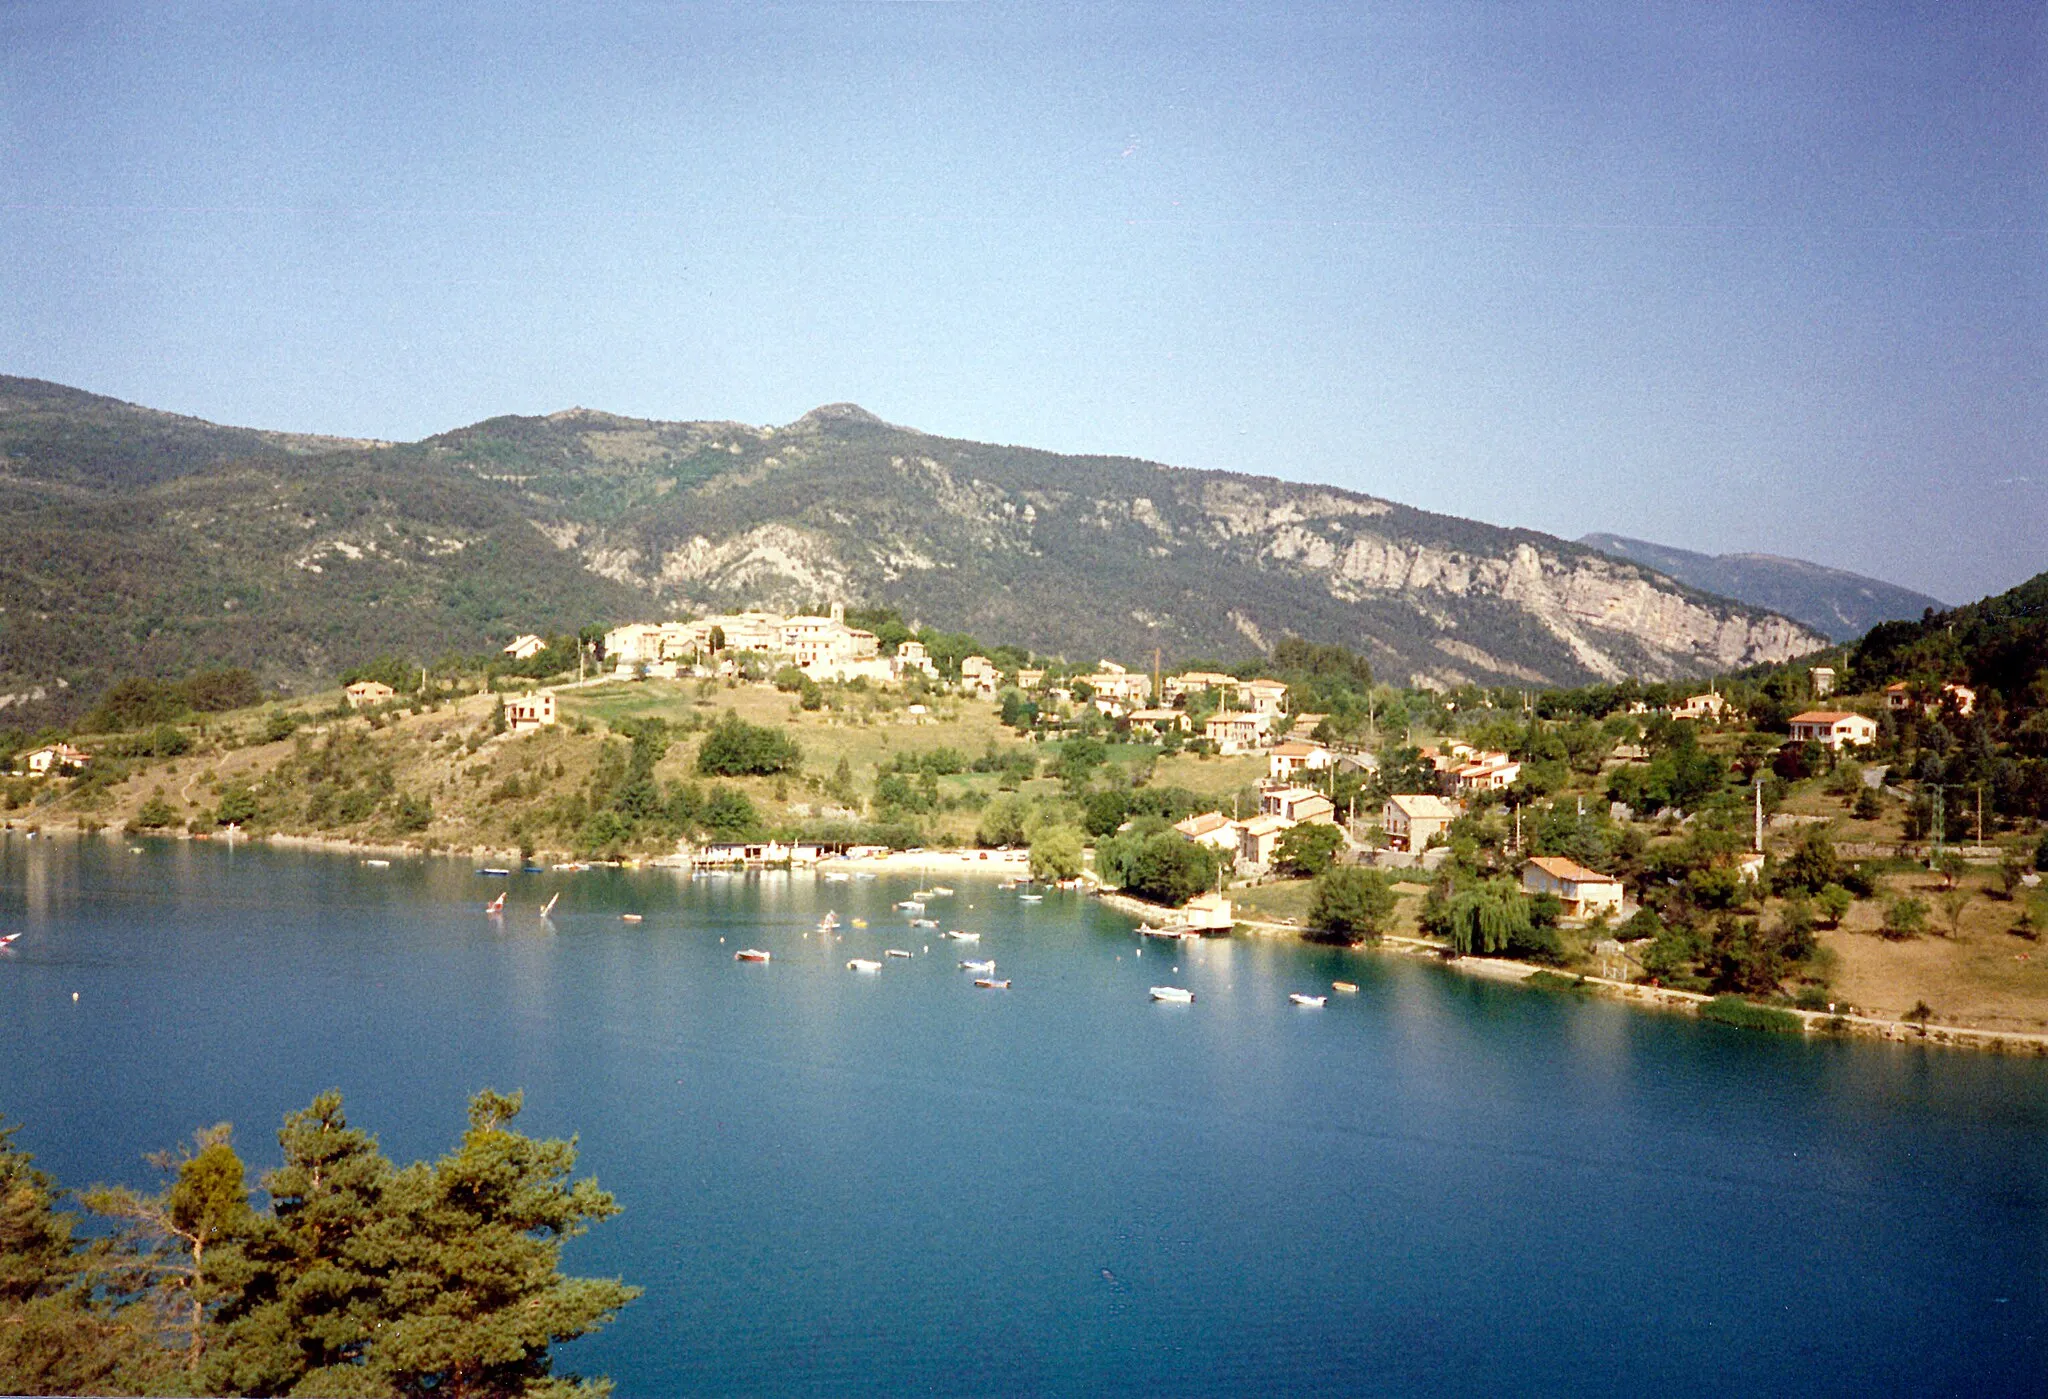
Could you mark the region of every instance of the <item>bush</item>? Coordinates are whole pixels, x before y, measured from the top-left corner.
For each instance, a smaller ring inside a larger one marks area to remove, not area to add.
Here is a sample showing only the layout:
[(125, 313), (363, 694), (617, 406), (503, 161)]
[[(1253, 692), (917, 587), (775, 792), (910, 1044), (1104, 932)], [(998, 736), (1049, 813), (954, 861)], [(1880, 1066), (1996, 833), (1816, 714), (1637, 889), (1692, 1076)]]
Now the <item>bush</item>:
[(1780, 1033), (1800, 1033), (1804, 1027), (1801, 1018), (1789, 1011), (1759, 1005), (1734, 995), (1721, 995), (1700, 1005), (1699, 1014), (1702, 1019), (1746, 1029)]
[(1854, 800), (1852, 814), (1858, 821), (1875, 821), (1883, 815), (1883, 803), (1876, 790), (1866, 786), (1859, 790)]
[(1925, 929), (1928, 911), (1927, 906), (1922, 900), (1902, 895), (1889, 901), (1884, 914), (1883, 929), (1885, 936), (1896, 940), (1913, 937)]
[(1317, 877), (1309, 917), (1315, 931), (1345, 942), (1376, 939), (1383, 935), (1395, 911), (1396, 899), (1390, 877), (1382, 871), (1350, 867), (1330, 867)]
[(1853, 905), (1853, 896), (1840, 883), (1831, 883), (1822, 887), (1815, 897), (1815, 907), (1821, 920), (1829, 927), (1837, 927)]
[(1178, 907), (1212, 885), (1222, 857), (1210, 848), (1191, 841), (1154, 818), (1143, 818), (1127, 833), (1102, 841), (1097, 848), (1097, 875), (1107, 881), (1138, 897)]
[(298, 727), (298, 721), (294, 716), (283, 711), (276, 711), (266, 716), (263, 733), (266, 742), (277, 742), (291, 737)]
[(401, 793), (395, 800), (392, 807), (393, 821), (396, 830), (403, 833), (415, 833), (426, 829), (432, 823), (432, 804), (426, 797)]
[(709, 731), (701, 742), (696, 761), (697, 771), (702, 774), (720, 776), (771, 775), (794, 770), (801, 762), (801, 751), (796, 743), (777, 730), (747, 723), (729, 710)]
[(1035, 878), (1061, 880), (1074, 878), (1081, 873), (1083, 857), (1083, 836), (1078, 828), (1062, 824), (1045, 826), (1031, 843), (1029, 856), (1031, 872)]
[(220, 712), (247, 707), (261, 702), (261, 691), (251, 671), (240, 668), (211, 668), (198, 671), (189, 676), (179, 688), (185, 701), (192, 709), (204, 712)]
[(1311, 822), (1298, 825), (1284, 832), (1277, 843), (1275, 853), (1275, 865), (1281, 872), (1298, 877), (1316, 877), (1331, 869), (1337, 853), (1346, 844), (1341, 832), (1335, 825)]

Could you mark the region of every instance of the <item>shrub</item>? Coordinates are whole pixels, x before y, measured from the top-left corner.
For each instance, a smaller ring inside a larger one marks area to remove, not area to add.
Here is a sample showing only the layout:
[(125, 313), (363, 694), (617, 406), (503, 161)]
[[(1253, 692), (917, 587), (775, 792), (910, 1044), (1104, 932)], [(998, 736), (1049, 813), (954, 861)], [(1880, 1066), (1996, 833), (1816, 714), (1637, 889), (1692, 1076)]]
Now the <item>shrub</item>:
[(1380, 938), (1393, 916), (1397, 901), (1390, 878), (1382, 871), (1349, 867), (1331, 867), (1317, 877), (1309, 915), (1310, 924), (1318, 932), (1346, 942)]
[(1840, 883), (1831, 883), (1822, 887), (1815, 896), (1814, 905), (1821, 920), (1827, 927), (1837, 927), (1853, 905), (1853, 896)]
[(1804, 1024), (1799, 1017), (1791, 1012), (1771, 1007), (1761, 1006), (1735, 995), (1721, 995), (1700, 1005), (1699, 1015), (1703, 1019), (1740, 1028), (1779, 1033), (1800, 1033)]
[(777, 730), (747, 723), (729, 710), (709, 731), (701, 742), (696, 761), (697, 769), (701, 774), (719, 776), (770, 775), (794, 770), (801, 762), (801, 751), (796, 743)]
[(1889, 900), (1884, 914), (1883, 929), (1886, 936), (1895, 940), (1913, 937), (1925, 929), (1928, 912), (1927, 905), (1921, 900), (1906, 895)]
[(1345, 844), (1342, 832), (1332, 824), (1309, 822), (1293, 827), (1283, 833), (1276, 845), (1275, 864), (1281, 872), (1299, 877), (1317, 877), (1332, 868), (1337, 853)]

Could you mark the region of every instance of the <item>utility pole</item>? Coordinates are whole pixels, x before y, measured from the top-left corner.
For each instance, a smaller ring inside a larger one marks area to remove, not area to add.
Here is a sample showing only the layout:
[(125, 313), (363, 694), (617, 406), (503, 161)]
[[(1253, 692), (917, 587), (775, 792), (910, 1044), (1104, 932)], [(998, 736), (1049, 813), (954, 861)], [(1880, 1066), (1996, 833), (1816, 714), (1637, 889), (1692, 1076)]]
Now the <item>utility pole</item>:
[(1761, 791), (1762, 783), (1759, 775), (1754, 785), (1754, 849), (1756, 853), (1763, 853), (1763, 817), (1761, 801)]

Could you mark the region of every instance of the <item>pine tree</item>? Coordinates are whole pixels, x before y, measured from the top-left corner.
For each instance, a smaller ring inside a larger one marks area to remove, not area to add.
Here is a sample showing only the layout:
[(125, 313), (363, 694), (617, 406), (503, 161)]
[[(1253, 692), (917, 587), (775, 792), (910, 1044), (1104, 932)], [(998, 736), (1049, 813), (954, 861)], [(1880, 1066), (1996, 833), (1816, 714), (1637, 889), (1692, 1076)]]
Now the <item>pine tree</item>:
[(566, 1278), (559, 1273), (561, 1243), (620, 1210), (613, 1197), (588, 1178), (570, 1182), (577, 1153), (573, 1141), (531, 1139), (508, 1128), (523, 1106), (521, 1097), (484, 1090), (471, 1101), (469, 1128), (458, 1150), (430, 1166), (416, 1165), (396, 1175), (385, 1199), (403, 1218), (403, 1228), (388, 1231), (384, 1299), (389, 1318), (370, 1351), (370, 1364), (400, 1395), (606, 1395), (609, 1382), (550, 1376), (550, 1345), (583, 1335), (608, 1321), (641, 1291), (616, 1280)]

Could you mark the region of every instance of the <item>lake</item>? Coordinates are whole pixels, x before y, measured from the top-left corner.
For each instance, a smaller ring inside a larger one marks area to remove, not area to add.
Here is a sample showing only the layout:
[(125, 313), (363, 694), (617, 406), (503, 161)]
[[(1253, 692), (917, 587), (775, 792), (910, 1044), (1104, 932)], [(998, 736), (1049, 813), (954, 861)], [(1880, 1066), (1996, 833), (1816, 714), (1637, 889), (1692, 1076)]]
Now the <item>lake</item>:
[[(1264, 940), (1144, 943), (1126, 919), (1072, 893), (1031, 905), (952, 864), (931, 876), (957, 889), (932, 915), (984, 935), (965, 952), (889, 909), (918, 885), (907, 875), (841, 885), (785, 873), (695, 879), (661, 869), (480, 877), (466, 861), (404, 859), (377, 870), (344, 855), (160, 841), (29, 840), (0, 840), (0, 930), (24, 935), (0, 960), (0, 1112), (26, 1125), (17, 1141), (68, 1184), (151, 1178), (140, 1157), (228, 1119), (254, 1172), (275, 1163), (278, 1120), (330, 1086), (401, 1163), (451, 1147), (477, 1087), (525, 1090), (525, 1131), (579, 1136), (582, 1163), (626, 1208), (569, 1249), (570, 1271), (620, 1275), (648, 1290), (610, 1330), (561, 1351), (559, 1367), (611, 1374), (622, 1396), (962, 1394), (2048, 1394), (2048, 1063), (1868, 1042), (1808, 1043), (1467, 977), (1433, 963)], [(957, 960), (993, 956), (1013, 990), (976, 991)], [(1361, 988), (1312, 1011), (1285, 1000), (1342, 978)], [(871, 923), (828, 943), (813, 928), (826, 909)], [(862, 976), (843, 965), (893, 946), (918, 954)], [(1193, 1005), (1152, 1004), (1146, 988), (1168, 980), (1196, 991)], [(735, 963), (738, 946), (770, 949), (769, 965)]]

